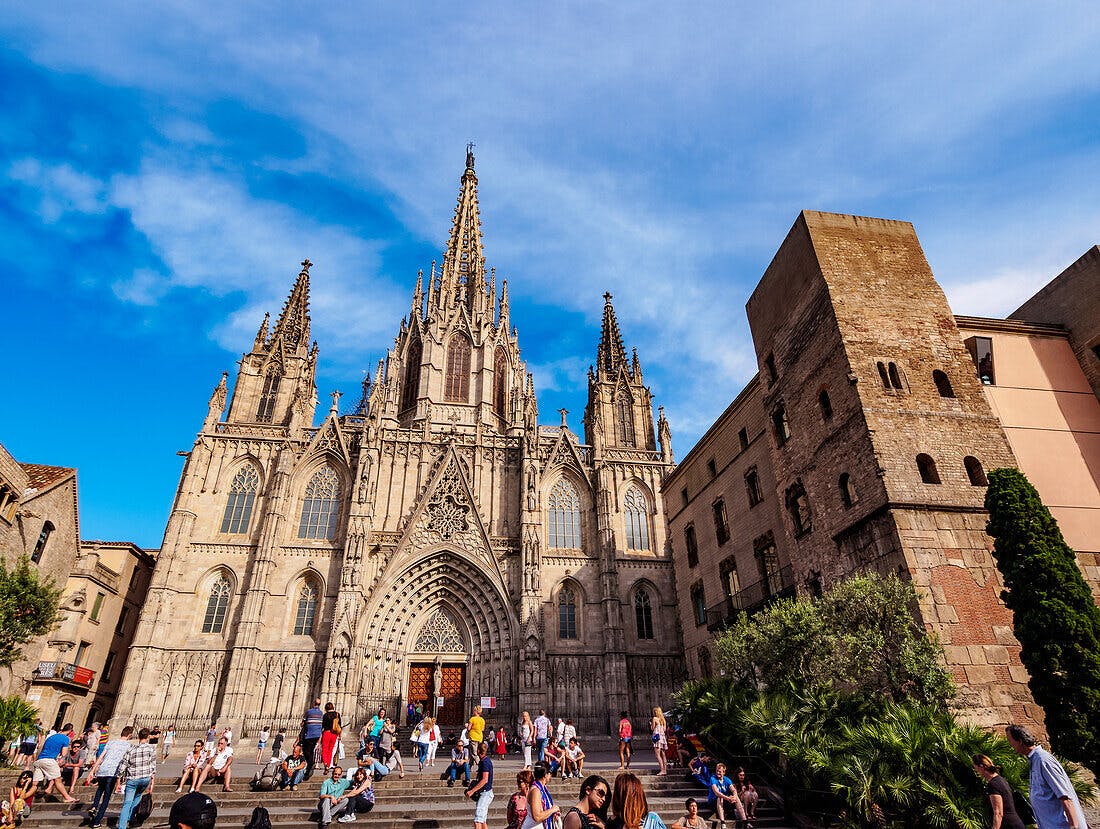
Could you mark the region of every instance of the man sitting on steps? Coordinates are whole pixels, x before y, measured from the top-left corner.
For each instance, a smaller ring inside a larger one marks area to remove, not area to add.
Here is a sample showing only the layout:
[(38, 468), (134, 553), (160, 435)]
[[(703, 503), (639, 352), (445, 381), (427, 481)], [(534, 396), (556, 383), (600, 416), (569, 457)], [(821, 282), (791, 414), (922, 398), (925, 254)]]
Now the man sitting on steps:
[(343, 813), (349, 803), (345, 796), (352, 782), (346, 778), (339, 764), (332, 767), (331, 776), (322, 783), (320, 791), (320, 799), (318, 805), (319, 814), (318, 823), (319, 829), (326, 829), (330, 824), (334, 816)]

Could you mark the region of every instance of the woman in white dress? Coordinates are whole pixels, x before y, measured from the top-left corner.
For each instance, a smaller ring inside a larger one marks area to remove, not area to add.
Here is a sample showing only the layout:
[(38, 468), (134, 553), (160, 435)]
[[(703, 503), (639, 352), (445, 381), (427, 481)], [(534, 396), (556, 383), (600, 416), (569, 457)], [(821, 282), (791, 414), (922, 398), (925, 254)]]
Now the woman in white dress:
[(666, 753), (668, 749), (667, 734), (667, 723), (661, 708), (656, 706), (653, 710), (653, 717), (651, 722), (652, 740), (655, 755), (659, 768), (658, 775), (667, 775), (667, 758)]
[(428, 746), (427, 759), (426, 765), (434, 768), (434, 761), (438, 747), (442, 742), (442, 733), (437, 721), (433, 720), (429, 734), (430, 738)]
[(523, 749), (524, 763), (524, 769), (530, 769), (532, 766), (532, 750), (534, 734), (533, 724), (530, 715), (528, 711), (523, 711), (520, 727), (520, 736)]

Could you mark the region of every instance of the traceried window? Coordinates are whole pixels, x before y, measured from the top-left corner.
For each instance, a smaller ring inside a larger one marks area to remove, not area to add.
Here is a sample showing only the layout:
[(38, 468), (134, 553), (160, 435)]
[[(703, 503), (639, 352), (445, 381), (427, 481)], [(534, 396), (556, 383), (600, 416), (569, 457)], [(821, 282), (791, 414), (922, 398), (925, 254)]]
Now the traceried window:
[(631, 550), (650, 550), (648, 510), (648, 506), (645, 496), (636, 488), (630, 488), (624, 500), (624, 511), (626, 526), (627, 548)]
[(640, 587), (635, 591), (634, 604), (637, 636), (639, 640), (654, 640), (652, 605), (649, 593), (644, 587)]
[(266, 371), (257, 412), (257, 422), (268, 423), (272, 422), (276, 402), (281, 378), (281, 372), (279, 366), (275, 364), (271, 364)]
[(493, 392), (494, 408), (498, 416), (505, 420), (508, 416), (507, 405), (507, 387), (508, 361), (503, 348), (497, 348), (494, 359), (494, 385)]
[(418, 635), (414, 648), (415, 652), (430, 653), (465, 653), (465, 645), (454, 618), (446, 609), (439, 607), (433, 611)]
[(314, 474), (306, 488), (302, 509), (298, 534), (298, 538), (317, 539), (335, 539), (339, 510), (340, 480), (336, 471), (328, 466), (324, 466)]
[(575, 488), (569, 481), (562, 479), (555, 484), (550, 493), (548, 516), (548, 525), (549, 547), (561, 549), (581, 549), (581, 524), (580, 501)]
[(259, 476), (255, 468), (249, 464), (239, 470), (232, 480), (221, 527), (221, 533), (247, 533), (256, 495), (259, 484)]
[(231, 585), (225, 574), (219, 576), (212, 584), (202, 627), (202, 633), (213, 633), (218, 634), (223, 632), (231, 590)]
[(55, 528), (54, 524), (47, 520), (43, 525), (32, 552), (31, 559), (31, 563), (38, 563), (44, 553), (48, 541)]
[(634, 433), (633, 402), (629, 394), (624, 390), (619, 391), (616, 401), (616, 417), (618, 425), (619, 443), (625, 447), (635, 447)]
[(577, 639), (576, 610), (576, 595), (574, 589), (568, 585), (560, 590), (558, 603), (559, 615), (559, 624), (558, 633), (559, 639)]
[(467, 403), (469, 398), (471, 359), (471, 344), (468, 338), (462, 334), (456, 334), (451, 340), (447, 353), (444, 396), (446, 401)]
[(422, 344), (418, 337), (408, 347), (405, 358), (404, 375), (401, 400), (401, 410), (404, 411), (415, 406), (419, 392), (420, 376), (422, 356)]
[(300, 636), (309, 636), (313, 635), (318, 599), (318, 590), (312, 582), (306, 582), (299, 591), (297, 603), (293, 635)]

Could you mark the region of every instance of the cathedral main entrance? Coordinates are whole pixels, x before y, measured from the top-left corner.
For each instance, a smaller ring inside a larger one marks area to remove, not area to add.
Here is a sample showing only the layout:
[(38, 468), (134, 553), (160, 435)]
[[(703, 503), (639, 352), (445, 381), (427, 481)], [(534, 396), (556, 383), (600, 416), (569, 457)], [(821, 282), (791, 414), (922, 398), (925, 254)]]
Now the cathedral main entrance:
[[(415, 662), (410, 665), (408, 683), (409, 699), (414, 702), (419, 701), (425, 703), (425, 712), (436, 717), (440, 726), (460, 726), (464, 721), (464, 710), (466, 675), (466, 664), (449, 664), (425, 662)], [(443, 700), (442, 705), (438, 705), (439, 697)]]

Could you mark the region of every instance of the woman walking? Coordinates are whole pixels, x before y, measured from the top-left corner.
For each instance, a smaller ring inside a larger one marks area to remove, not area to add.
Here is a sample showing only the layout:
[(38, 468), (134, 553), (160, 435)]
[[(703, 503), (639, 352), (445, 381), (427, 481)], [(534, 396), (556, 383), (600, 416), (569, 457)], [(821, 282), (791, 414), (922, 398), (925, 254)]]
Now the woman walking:
[(582, 782), (579, 802), (568, 811), (563, 822), (563, 829), (604, 829), (606, 822), (606, 811), (609, 804), (610, 786), (604, 778), (598, 775), (590, 775)]
[(424, 769), (427, 759), (429, 744), (432, 738), (434, 724), (431, 717), (425, 717), (420, 723), (417, 730), (413, 734), (414, 741), (416, 745), (419, 768), (420, 772)]
[(991, 829), (1025, 829), (1025, 824), (1016, 811), (1011, 788), (1007, 781), (1000, 775), (1001, 767), (995, 765), (987, 755), (975, 755), (973, 759), (973, 769), (986, 783), (986, 792), (992, 812)]
[(257, 739), (257, 747), (256, 764), (260, 764), (263, 753), (267, 745), (267, 742), (270, 736), (270, 726), (265, 726), (258, 732)]
[(433, 717), (431, 728), (429, 732), (430, 739), (428, 745), (427, 759), (426, 766), (434, 767), (434, 762), (439, 745), (443, 742), (443, 736), (437, 721)]
[(555, 815), (560, 815), (560, 808), (555, 805), (546, 784), (548, 773), (547, 767), (541, 763), (536, 763), (533, 772), (533, 784), (529, 790), (527, 804), (527, 813), (520, 829), (550, 829), (550, 819)]
[(532, 750), (534, 743), (534, 726), (530, 715), (528, 711), (523, 711), (520, 729), (520, 736), (523, 750), (524, 764), (523, 769), (530, 769), (532, 765)]
[(321, 750), (322, 762), (327, 772), (332, 767), (335, 761), (334, 755), (337, 743), (342, 732), (342, 727), (339, 714), (335, 709), (335, 705), (330, 702), (325, 704), (325, 712), (322, 719)]
[(659, 767), (658, 776), (667, 775), (667, 752), (668, 748), (667, 737), (667, 723), (661, 707), (654, 707), (651, 723), (652, 741), (656, 759)]

